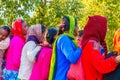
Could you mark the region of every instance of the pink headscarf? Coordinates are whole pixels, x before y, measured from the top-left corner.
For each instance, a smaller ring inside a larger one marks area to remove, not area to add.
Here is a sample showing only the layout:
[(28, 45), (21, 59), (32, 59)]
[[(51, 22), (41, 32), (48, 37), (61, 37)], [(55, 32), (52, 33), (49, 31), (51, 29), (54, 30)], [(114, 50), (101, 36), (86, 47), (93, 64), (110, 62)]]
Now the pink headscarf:
[(32, 25), (28, 30), (28, 32), (27, 37), (32, 35), (37, 37), (39, 41), (42, 35), (42, 31), (41, 24), (36, 24), (38, 25)]

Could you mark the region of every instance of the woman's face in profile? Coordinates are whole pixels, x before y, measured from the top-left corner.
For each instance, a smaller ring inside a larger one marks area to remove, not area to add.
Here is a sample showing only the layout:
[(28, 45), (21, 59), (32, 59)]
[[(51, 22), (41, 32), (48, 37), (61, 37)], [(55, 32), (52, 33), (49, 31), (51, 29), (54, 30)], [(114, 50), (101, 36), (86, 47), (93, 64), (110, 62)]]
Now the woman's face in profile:
[(8, 36), (8, 32), (2, 28), (0, 30), (0, 41), (2, 40), (6, 40), (4, 39)]

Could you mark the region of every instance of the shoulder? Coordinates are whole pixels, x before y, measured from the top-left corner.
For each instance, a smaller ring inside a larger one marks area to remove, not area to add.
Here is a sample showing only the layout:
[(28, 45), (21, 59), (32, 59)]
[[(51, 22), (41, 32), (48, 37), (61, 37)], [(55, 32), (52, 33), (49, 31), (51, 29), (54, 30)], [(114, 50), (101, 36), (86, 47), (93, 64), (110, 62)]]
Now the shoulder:
[(70, 40), (70, 38), (69, 37), (65, 35), (61, 35), (58, 39), (57, 41), (58, 43), (62, 42), (66, 41), (65, 42)]
[(36, 45), (34, 41), (29, 41), (25, 43), (25, 47), (29, 47), (27, 48), (31, 47), (35, 47)]
[(20, 37), (16, 36), (14, 36), (11, 40), (11, 41), (15, 41), (17, 43), (25, 43)]
[(4, 40), (6, 41), (10, 41), (10, 38), (8, 37)]
[(44, 53), (52, 53), (52, 48), (46, 47), (42, 47), (41, 52)]
[(39, 58), (42, 57), (40, 58), (44, 58), (52, 55), (52, 49), (50, 48), (42, 47), (41, 51), (40, 52)]
[(58, 39), (60, 40), (61, 39), (69, 39), (69, 37), (65, 35), (61, 35)]
[(91, 40), (86, 44), (94, 50), (99, 50), (100, 46), (101, 45), (97, 42), (93, 40)]

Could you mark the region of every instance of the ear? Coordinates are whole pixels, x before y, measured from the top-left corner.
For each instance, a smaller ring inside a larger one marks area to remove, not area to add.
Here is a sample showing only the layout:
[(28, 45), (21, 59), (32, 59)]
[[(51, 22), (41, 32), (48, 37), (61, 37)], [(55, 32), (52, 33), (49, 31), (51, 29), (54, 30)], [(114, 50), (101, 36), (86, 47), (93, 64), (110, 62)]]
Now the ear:
[(78, 34), (78, 27), (75, 27), (74, 30), (74, 36), (77, 36)]

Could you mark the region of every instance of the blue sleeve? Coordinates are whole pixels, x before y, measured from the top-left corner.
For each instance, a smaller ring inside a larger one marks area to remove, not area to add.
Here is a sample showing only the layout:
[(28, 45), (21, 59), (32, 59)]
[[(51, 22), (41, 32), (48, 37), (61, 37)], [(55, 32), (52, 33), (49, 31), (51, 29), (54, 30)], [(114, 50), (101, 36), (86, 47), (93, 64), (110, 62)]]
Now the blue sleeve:
[(61, 36), (58, 40), (58, 45), (59, 45), (62, 52), (65, 56), (67, 60), (68, 60), (72, 63), (76, 63), (80, 56), (82, 52), (83, 51), (79, 48), (76, 48), (72, 41), (71, 39), (70, 41), (70, 38), (66, 36)]

